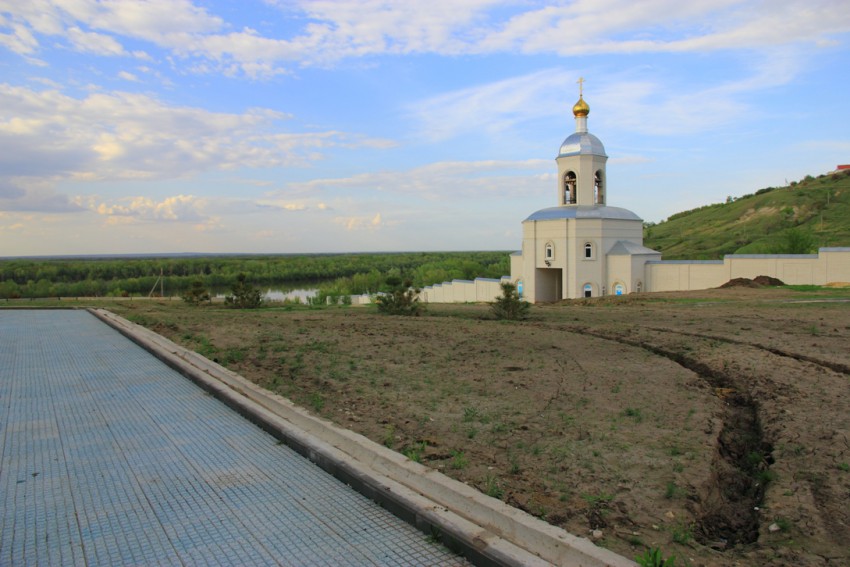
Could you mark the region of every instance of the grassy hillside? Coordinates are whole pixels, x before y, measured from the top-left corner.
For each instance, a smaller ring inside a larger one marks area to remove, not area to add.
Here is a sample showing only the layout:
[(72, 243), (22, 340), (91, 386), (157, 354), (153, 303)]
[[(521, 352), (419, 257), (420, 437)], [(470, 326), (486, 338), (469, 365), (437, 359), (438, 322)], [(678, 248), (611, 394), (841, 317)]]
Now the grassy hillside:
[(810, 176), (787, 187), (766, 188), (738, 198), (730, 198), (726, 203), (709, 205), (676, 214), (658, 224), (648, 223), (644, 231), (644, 244), (663, 253), (663, 259), (721, 259), (725, 254), (790, 253), (814, 252), (821, 246), (850, 246), (850, 171), (837, 174), (827, 174), (814, 178)]

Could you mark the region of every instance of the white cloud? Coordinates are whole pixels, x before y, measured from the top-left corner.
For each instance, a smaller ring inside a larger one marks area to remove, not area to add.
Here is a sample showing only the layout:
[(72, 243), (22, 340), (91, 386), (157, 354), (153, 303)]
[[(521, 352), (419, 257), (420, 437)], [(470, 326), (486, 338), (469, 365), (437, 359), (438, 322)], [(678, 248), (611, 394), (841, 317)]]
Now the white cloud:
[(125, 71), (121, 71), (118, 73), (118, 77), (124, 80), (132, 82), (140, 82), (140, 80), (135, 74)]
[(390, 170), (361, 174), (345, 178), (333, 178), (317, 179), (302, 183), (291, 183), (285, 190), (274, 193), (284, 195), (292, 191), (300, 193), (355, 191), (359, 193), (377, 191), (399, 194), (414, 195), (426, 200), (438, 200), (446, 198), (457, 198), (510, 196), (518, 194), (535, 194), (554, 180), (552, 161), (535, 159), (522, 161), (504, 161), (490, 160), (470, 162), (438, 162), (406, 170)]
[(389, 141), (370, 139), (335, 131), (299, 133), (280, 132), (277, 123), (289, 116), (269, 109), (250, 109), (241, 114), (211, 112), (197, 108), (172, 106), (149, 96), (122, 92), (106, 93), (96, 92), (80, 99), (67, 96), (56, 90), (37, 91), (26, 88), (0, 84), (0, 180), (9, 183), (14, 179), (25, 182), (70, 179), (92, 181), (131, 179), (158, 179), (186, 177), (202, 171), (241, 168), (303, 166), (320, 158), (327, 149), (334, 147), (387, 146)]
[(333, 222), (342, 226), (348, 231), (356, 231), (367, 230), (372, 231), (379, 230), (385, 227), (396, 223), (388, 223), (382, 220), (381, 212), (371, 216), (359, 216), (337, 217), (333, 219)]
[(104, 3), (93, 0), (0, 0), (0, 10), (7, 15), (0, 23), (0, 44), (16, 53), (31, 56), (41, 48), (39, 36), (66, 36), (75, 47), (104, 55), (127, 55), (113, 35), (145, 41), (181, 58), (193, 59), (195, 72), (219, 72), (259, 77), (289, 72), (294, 65), (326, 64), (343, 59), (389, 54), (432, 53), (447, 55), (515, 52), (556, 54), (564, 56), (598, 53), (625, 53), (771, 49), (778, 46), (805, 43), (821, 46), (835, 42), (835, 35), (850, 33), (850, 11), (843, 0), (774, 0), (767, 6), (755, 0), (643, 0), (578, 0), (556, 4), (525, 2), (509, 4), (495, 0), (409, 0), (403, 3), (389, 0), (302, 0), (298, 2), (266, 2), (279, 7), (283, 19), (301, 26), (284, 37), (247, 28), (233, 31), (227, 21), (189, 0), (112, 0)]
[(67, 30), (67, 36), (77, 50), (105, 56), (121, 56), (126, 54), (122, 45), (111, 36), (94, 32), (86, 32), (76, 27), (72, 27)]

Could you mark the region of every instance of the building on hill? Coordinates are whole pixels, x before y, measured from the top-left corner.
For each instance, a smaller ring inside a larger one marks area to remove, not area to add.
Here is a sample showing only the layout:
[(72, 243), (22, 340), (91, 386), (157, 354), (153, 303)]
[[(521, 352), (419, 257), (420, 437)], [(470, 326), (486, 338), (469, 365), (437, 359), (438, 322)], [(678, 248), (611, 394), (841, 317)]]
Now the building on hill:
[(572, 109), (576, 125), (575, 130), (561, 145), (556, 160), (558, 170), (555, 206), (535, 211), (522, 222), (522, 249), (511, 255), (511, 275), (500, 280), (478, 278), (474, 281), (457, 280), (427, 287), (422, 292), (422, 300), (439, 303), (490, 301), (501, 294), (500, 284), (505, 281), (515, 283), (523, 298), (532, 303), (551, 302), (565, 299), (629, 294), (639, 292), (696, 290), (717, 287), (733, 279), (769, 276), (790, 284), (824, 285), (833, 282), (850, 282), (850, 248), (821, 248), (817, 254), (793, 255), (726, 255), (722, 261), (663, 261), (661, 253), (643, 246), (643, 221), (638, 215), (626, 209), (608, 205), (609, 191), (606, 172), (607, 156), (602, 142), (587, 130), (589, 107), (580, 91), (578, 100)]

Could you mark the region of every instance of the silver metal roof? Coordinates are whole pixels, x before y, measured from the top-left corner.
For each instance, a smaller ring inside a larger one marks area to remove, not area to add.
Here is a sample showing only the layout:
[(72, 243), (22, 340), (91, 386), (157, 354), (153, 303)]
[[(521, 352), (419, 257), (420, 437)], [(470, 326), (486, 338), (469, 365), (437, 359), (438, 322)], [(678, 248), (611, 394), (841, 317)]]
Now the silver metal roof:
[(576, 132), (565, 139), (560, 148), (558, 157), (560, 157), (583, 154), (588, 154), (606, 156), (604, 147), (601, 141), (595, 136), (587, 132), (582, 133)]
[(660, 257), (661, 252), (649, 248), (629, 241), (619, 241), (608, 251), (608, 255), (659, 255)]
[(626, 209), (602, 205), (563, 205), (539, 210), (533, 213), (523, 222), (532, 221), (568, 219), (601, 219), (630, 220), (643, 221), (640, 217), (634, 213)]

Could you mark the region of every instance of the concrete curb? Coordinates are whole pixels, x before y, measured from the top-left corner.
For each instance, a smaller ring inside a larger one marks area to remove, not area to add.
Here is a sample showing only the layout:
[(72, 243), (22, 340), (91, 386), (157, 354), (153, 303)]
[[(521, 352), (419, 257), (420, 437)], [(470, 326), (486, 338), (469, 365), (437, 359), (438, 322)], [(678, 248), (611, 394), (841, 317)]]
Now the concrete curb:
[(362, 436), (311, 414), (282, 397), (261, 388), (235, 373), (146, 329), (103, 309), (88, 309), (91, 313), (193, 381), (327, 471), (421, 530), (437, 536), (450, 548), (462, 553), (476, 565), (550, 565), (596, 567), (623, 567), (636, 565), (632, 561), (547, 523), (407, 458)]

